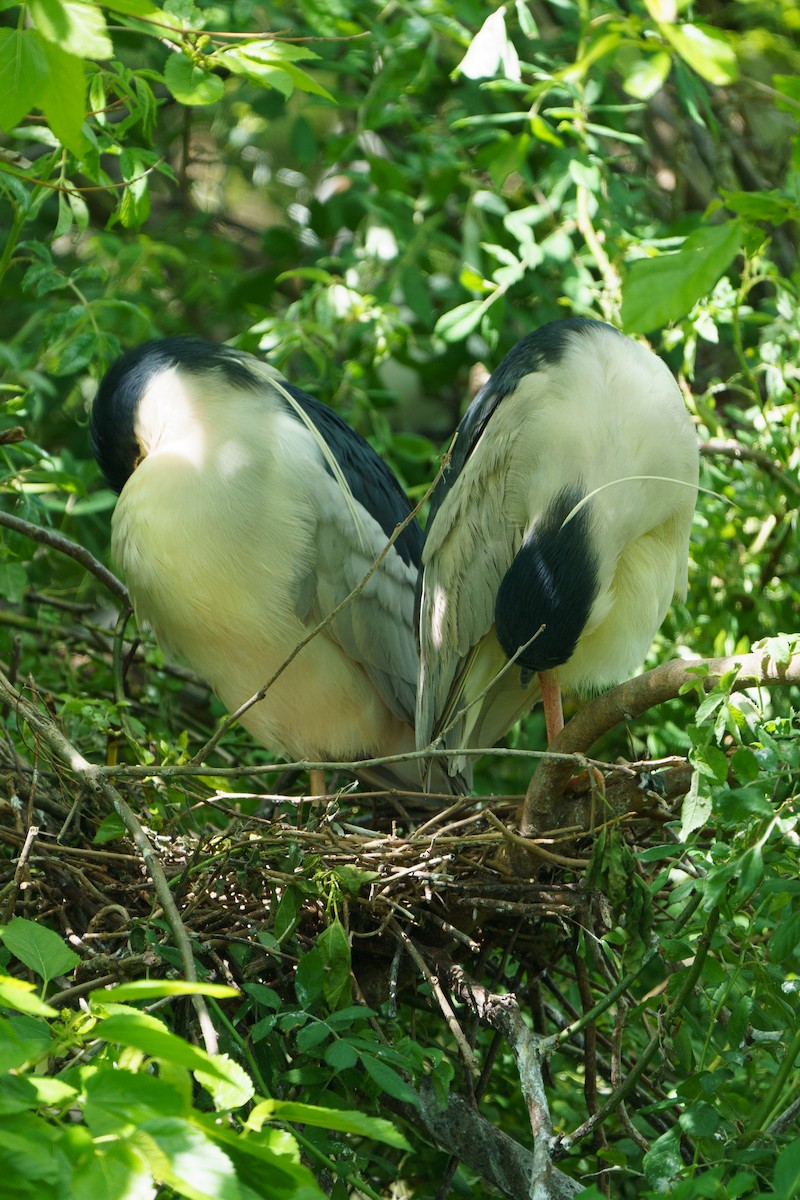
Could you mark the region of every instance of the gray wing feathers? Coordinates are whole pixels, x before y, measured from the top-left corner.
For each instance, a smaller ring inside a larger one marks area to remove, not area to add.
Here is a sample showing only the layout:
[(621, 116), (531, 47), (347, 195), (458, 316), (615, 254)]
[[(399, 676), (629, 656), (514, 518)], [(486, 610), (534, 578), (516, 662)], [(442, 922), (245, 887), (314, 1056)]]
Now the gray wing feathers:
[[(416, 572), (391, 548), (360, 592), (345, 606), (324, 632), (342, 647), (350, 658), (362, 665), (389, 709), (400, 718), (413, 724), (418, 660), (413, 625), (414, 595)], [(315, 481), (315, 508), (317, 520), (312, 536), (315, 559), (308, 573), (297, 579), (296, 594), (298, 616), (310, 627), (332, 611), (359, 585), (386, 544), (387, 537), (377, 522), (355, 501), (352, 509), (342, 503), (340, 487), (327, 473)]]
[[(470, 654), (493, 628), (496, 593), (523, 536), (523, 528), (515, 529), (505, 513), (507, 476), (496, 456), (483, 456), (479, 470), (474, 469), (474, 458), (469, 461), (439, 511), (423, 551), (424, 575), (420, 610), (421, 678), (417, 712), (417, 737), (419, 745), (426, 747), (459, 706), (462, 678), (471, 669)], [(444, 742), (459, 745), (458, 724)]]

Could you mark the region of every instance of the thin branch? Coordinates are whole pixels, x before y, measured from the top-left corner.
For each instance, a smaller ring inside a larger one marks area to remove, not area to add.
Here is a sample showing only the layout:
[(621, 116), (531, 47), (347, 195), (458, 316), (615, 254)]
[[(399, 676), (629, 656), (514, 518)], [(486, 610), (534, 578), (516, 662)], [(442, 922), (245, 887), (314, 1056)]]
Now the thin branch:
[(749, 447), (735, 439), (724, 439), (708, 439), (700, 443), (700, 451), (707, 456), (720, 455), (738, 461), (751, 461), (777, 480), (783, 488), (791, 491), (800, 497), (800, 485), (780, 463), (775, 461), (766, 453)]
[(438, 978), (431, 970), (407, 933), (393, 917), (388, 920), (388, 926), (410, 955), (424, 977), (437, 1001), (447, 1024), (455, 1040), (462, 1058), (470, 1074), (477, 1076), (480, 1070), (472, 1049), (467, 1040), (460, 1026), (450, 1003), (441, 987)]
[(486, 808), (483, 814), (496, 829), (502, 834), (503, 838), (516, 847), (520, 847), (529, 853), (553, 865), (562, 866), (583, 871), (590, 864), (588, 859), (565, 856), (548, 850), (533, 839), (520, 836), (507, 828), (495, 815), (490, 808)]
[(0, 510), (0, 525), (19, 533), (38, 543), (54, 549), (78, 562), (97, 578), (112, 594), (124, 604), (130, 604), (127, 590), (121, 581), (87, 550), (82, 546), (54, 531), (27, 521)]
[(463, 970), (455, 964), (449, 964), (448, 976), (451, 987), (482, 1021), (499, 1031), (507, 1041), (513, 1052), (528, 1113), (534, 1141), (530, 1186), (528, 1194), (531, 1200), (551, 1200), (556, 1193), (553, 1187), (553, 1167), (551, 1159), (553, 1132), (542, 1072), (542, 1064), (547, 1041), (534, 1034), (525, 1021), (516, 998), (513, 994), (493, 994), (476, 981), (469, 978)]
[(520, 827), (521, 836), (529, 836), (548, 823), (552, 804), (562, 793), (570, 774), (570, 762), (563, 756), (586, 753), (599, 738), (620, 723), (632, 720), (651, 708), (679, 696), (682, 688), (688, 685), (701, 683), (705, 690), (711, 690), (727, 673), (736, 672), (736, 690), (758, 686), (783, 686), (800, 684), (800, 655), (796, 655), (786, 663), (780, 663), (760, 652), (717, 659), (673, 660), (621, 684), (586, 703), (567, 724), (551, 745), (550, 750), (562, 757), (546, 757), (533, 776), (525, 798)]

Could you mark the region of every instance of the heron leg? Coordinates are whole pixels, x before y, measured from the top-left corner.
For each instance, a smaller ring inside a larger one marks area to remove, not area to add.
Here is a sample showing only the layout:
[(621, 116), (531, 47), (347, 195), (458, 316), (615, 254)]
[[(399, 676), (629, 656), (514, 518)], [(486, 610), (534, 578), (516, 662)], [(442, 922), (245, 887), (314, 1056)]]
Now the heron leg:
[(311, 797), (317, 799), (325, 799), (327, 796), (324, 771), (317, 769), (311, 769), (309, 772), (309, 789)]
[(538, 676), (541, 689), (541, 695), (546, 723), (547, 743), (549, 747), (556, 736), (564, 726), (563, 710), (560, 687), (555, 670), (545, 670), (539, 672)]

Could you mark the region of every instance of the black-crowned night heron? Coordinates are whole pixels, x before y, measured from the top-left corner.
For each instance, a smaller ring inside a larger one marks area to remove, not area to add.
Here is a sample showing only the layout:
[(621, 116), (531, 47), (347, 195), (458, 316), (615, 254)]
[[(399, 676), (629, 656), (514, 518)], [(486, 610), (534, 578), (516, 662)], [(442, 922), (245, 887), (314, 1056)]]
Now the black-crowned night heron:
[[(642, 662), (673, 598), (686, 594), (688, 542), (698, 482), (698, 444), (680, 390), (666, 365), (649, 350), (599, 321), (570, 319), (552, 322), (516, 344), (476, 396), (460, 424), (451, 462), (433, 493), (423, 555), (420, 603), (420, 676), (417, 705), (417, 744), (423, 748), (440, 737), (448, 748), (490, 747), (542, 697), (550, 742), (561, 726), (561, 691), (581, 695), (622, 680)], [(451, 770), (464, 765), (451, 757)]]
[[(249, 354), (191, 337), (151, 341), (122, 355), (103, 378), (93, 407), (90, 433), (96, 458), (111, 487), (120, 494), (113, 517), (112, 551), (126, 578), (138, 620), (151, 626), (162, 648), (182, 658), (209, 683), (232, 712), (267, 682), (304, 637), (359, 584), (411, 507), (392, 473), (368, 444), (335, 413)], [(242, 716), (241, 723), (260, 743), (297, 761), (347, 761), (413, 751), (417, 654), (414, 629), (414, 595), (422, 537), (415, 520), (405, 528), (361, 592), (294, 659), (261, 700)], [(414, 761), (368, 777), (412, 790), (421, 790), (421, 768)]]

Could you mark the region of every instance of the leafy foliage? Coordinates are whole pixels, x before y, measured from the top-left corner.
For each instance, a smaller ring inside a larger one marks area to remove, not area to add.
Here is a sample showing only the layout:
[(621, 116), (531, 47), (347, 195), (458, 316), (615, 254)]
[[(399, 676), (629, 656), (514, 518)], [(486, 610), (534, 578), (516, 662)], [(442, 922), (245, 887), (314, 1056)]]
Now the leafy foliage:
[[(502, 799), (442, 817), (376, 810), (353, 825), (360, 798), (345, 791), (322, 812), (290, 794), (303, 784), (259, 753), (234, 728), (200, 769), (185, 770), (222, 712), (195, 678), (131, 635), (95, 574), (57, 546), (61, 536), (105, 561), (112, 496), (100, 483), (86, 443), (87, 408), (96, 380), (121, 348), (154, 335), (193, 331), (259, 351), (343, 413), (391, 462), (415, 497), (422, 498), (481, 361), (491, 367), (520, 336), (557, 315), (595, 315), (650, 338), (680, 379), (704, 449), (704, 481), (693, 538), (689, 603), (672, 611), (647, 665), (672, 657), (740, 656), (758, 647), (773, 665), (796, 662), (800, 593), (797, 225), (800, 212), (796, 14), (780, 0), (686, 5), (659, 0), (524, 0), (489, 11), (475, 0), (397, 5), (194, 3), (189, 0), (30, 0), (0, 5), (0, 304), (5, 317), (0, 353), (0, 512), (37, 528), (0, 526), (0, 667), (89, 763), (120, 764), (116, 780), (174, 873), (172, 880), (224, 1053), (201, 1052), (173, 930), (147, 894), (119, 812), (76, 786), (77, 758), (66, 765), (9, 702), (1, 764), (8, 795), (3, 812), (2, 1146), (8, 1196), (288, 1196), (384, 1194), (397, 1177), (419, 1198), (490, 1186), (489, 1166), (424, 1118), (427, 1087), (439, 1113), (459, 1091), (474, 1098), (482, 1116), (524, 1148), (532, 1141), (519, 1038), (489, 1021), (481, 992), (516, 997), (548, 1056), (547, 1099), (562, 1168), (595, 1195), (788, 1197), (797, 1190), (800, 1152), (791, 1080), (799, 1057), (796, 966), (800, 937), (797, 831), (800, 766), (796, 687), (741, 688), (733, 667), (711, 688), (701, 667), (684, 695), (605, 735), (592, 752), (607, 774), (606, 794), (570, 802), (545, 841), (565, 862), (518, 861), (490, 818), (514, 819)], [(509, 739), (508, 754), (481, 762), (475, 791), (493, 797), (524, 793), (543, 728), (535, 713)], [(97, 916), (118, 907), (118, 932)]]

